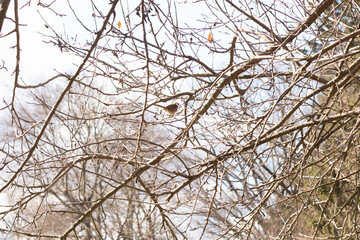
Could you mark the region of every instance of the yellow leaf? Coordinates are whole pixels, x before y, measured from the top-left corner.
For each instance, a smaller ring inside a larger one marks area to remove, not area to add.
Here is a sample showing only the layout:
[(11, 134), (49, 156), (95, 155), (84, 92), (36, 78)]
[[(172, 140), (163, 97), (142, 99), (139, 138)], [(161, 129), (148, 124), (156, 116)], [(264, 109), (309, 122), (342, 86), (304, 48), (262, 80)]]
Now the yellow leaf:
[(120, 20), (117, 25), (120, 30), (121, 24)]
[(212, 36), (211, 31), (208, 36), (208, 39), (209, 43), (212, 43)]

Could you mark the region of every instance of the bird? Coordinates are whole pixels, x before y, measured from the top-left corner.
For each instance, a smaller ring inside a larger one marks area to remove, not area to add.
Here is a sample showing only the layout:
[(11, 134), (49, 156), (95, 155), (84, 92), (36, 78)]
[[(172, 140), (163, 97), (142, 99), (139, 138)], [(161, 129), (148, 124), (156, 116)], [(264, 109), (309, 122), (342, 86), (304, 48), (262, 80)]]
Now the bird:
[(155, 105), (161, 108), (168, 113), (168, 114), (173, 115), (177, 112), (179, 108), (179, 104), (178, 103), (174, 103), (166, 106), (157, 105), (157, 104)]

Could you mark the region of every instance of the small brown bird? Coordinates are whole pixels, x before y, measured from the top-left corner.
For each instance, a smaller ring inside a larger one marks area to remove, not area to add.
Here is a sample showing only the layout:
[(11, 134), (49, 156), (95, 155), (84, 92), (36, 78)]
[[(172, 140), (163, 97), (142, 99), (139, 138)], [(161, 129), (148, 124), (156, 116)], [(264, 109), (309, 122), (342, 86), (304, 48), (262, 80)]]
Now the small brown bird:
[(157, 104), (155, 105), (161, 108), (165, 110), (163, 111), (166, 111), (168, 114), (173, 115), (177, 112), (179, 108), (179, 104), (177, 103), (173, 103), (175, 104), (171, 104), (167, 106), (164, 106), (158, 105)]

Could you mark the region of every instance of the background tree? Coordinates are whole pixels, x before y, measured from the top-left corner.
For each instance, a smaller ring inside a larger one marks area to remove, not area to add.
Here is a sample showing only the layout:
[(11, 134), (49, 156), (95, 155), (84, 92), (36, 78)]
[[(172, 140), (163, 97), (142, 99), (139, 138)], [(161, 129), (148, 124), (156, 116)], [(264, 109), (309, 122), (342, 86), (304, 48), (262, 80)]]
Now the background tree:
[[(337, 239), (354, 237), (353, 229), (358, 219), (357, 214), (358, 201), (354, 199), (358, 194), (351, 189), (355, 187), (358, 177), (354, 172), (358, 170), (357, 156), (357, 143), (356, 124), (357, 120), (353, 118), (340, 118), (336, 121), (323, 126), (311, 134), (312, 142), (317, 142), (317, 147), (312, 149), (308, 159), (313, 165), (308, 168), (306, 179), (301, 176), (297, 177), (298, 184), (303, 188), (308, 188), (314, 185), (318, 185), (311, 194), (307, 208), (296, 223), (301, 225), (300, 232), (306, 227), (309, 231), (315, 230), (319, 236), (326, 237), (332, 236)], [(354, 32), (359, 25), (357, 13), (353, 5), (349, 2), (336, 1), (336, 8), (327, 10), (336, 16), (337, 22), (327, 20), (323, 18), (319, 19), (318, 29), (321, 42), (316, 40), (310, 43), (311, 51), (315, 54), (322, 50), (324, 41), (335, 36), (328, 33), (327, 29), (336, 29), (336, 36), (344, 36)], [(313, 111), (326, 117), (331, 114), (339, 114), (358, 108), (358, 97), (356, 93), (359, 87), (356, 80), (348, 83), (337, 90), (332, 89), (324, 92), (318, 96), (318, 105)], [(333, 49), (333, 53), (340, 54), (334, 58), (335, 64), (328, 69), (329, 73), (336, 75), (348, 69), (348, 65), (354, 62), (358, 57), (357, 51), (352, 51), (357, 46), (358, 38), (354, 37), (343, 46), (338, 46)], [(291, 206), (296, 202), (286, 201), (287, 206)], [(349, 54), (346, 58), (343, 54)], [(305, 197), (306, 193), (301, 195)]]
[[(34, 83), (22, 73), (22, 24), (16, 13), (13, 22), (3, 26), (14, 26), (16, 62), (8, 77), (13, 80), (12, 95), (4, 100), (2, 111), (15, 131), (2, 139), (2, 182), (0, 192), (9, 197), (0, 214), (3, 235), (34, 238), (127, 239), (227, 239), (260, 238), (295, 239), (325, 237), (351, 239), (357, 237), (357, 188), (357, 133), (360, 122), (357, 96), (346, 99), (346, 95), (356, 91), (360, 62), (356, 43), (360, 32), (356, 20), (360, 9), (356, 1), (298, 1), (288, 2), (272, 1), (111, 1), (109, 5), (99, 1), (65, 4), (58, 0), (47, 3), (39, 1), (37, 7), (45, 25), (41, 30), (43, 42), (55, 46), (63, 55), (70, 54), (75, 67), (68, 71), (55, 70), (46, 81)], [(160, 106), (179, 103), (181, 108), (173, 115), (166, 114)], [(9, 59), (4, 59), (3, 73), (10, 68)], [(35, 8), (29, 3), (20, 10)], [(9, 38), (13, 35), (4, 34), (2, 40)], [(14, 4), (15, 13), (21, 8)], [(11, 131), (4, 127), (4, 134)]]
[(0, 31), (1, 33), (2, 26), (5, 19), (7, 10), (10, 2), (10, 0), (0, 0)]

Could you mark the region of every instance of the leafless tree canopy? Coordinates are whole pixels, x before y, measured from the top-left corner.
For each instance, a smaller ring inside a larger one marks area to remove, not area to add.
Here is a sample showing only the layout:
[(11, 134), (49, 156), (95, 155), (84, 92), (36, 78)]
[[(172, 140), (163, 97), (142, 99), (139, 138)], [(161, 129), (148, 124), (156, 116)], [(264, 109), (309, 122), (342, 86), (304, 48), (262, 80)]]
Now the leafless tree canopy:
[[(355, 239), (359, 238), (360, 190), (359, 161), (360, 97), (359, 93), (360, 47), (360, 4), (354, 0), (295, 0), (291, 1), (261, 0), (146, 0), (36, 1), (22, 2), (15, 0), (10, 4), (0, 37), (0, 45), (12, 50), (13, 55), (0, 55), (0, 72), (10, 86), (11, 96), (1, 98), (0, 179), (0, 238), (13, 239), (308, 239)], [(42, 28), (37, 34), (45, 47), (53, 46), (59, 56), (71, 56), (72, 62), (62, 62), (58, 69), (42, 69), (47, 78), (22, 74), (23, 67), (41, 69), (39, 64), (23, 60), (23, 37), (28, 25), (22, 12), (29, 10), (42, 18)]]

